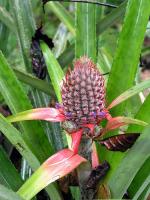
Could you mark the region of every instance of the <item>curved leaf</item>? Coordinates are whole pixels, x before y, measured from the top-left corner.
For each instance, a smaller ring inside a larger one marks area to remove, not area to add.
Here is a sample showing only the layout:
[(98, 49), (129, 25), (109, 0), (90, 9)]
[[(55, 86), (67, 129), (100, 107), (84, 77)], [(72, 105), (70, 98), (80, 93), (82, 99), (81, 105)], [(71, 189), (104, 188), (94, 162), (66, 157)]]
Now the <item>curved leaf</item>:
[(47, 65), (48, 71), (49, 74), (51, 79), (52, 83), (53, 86), (57, 97), (59, 102), (61, 102), (61, 85), (60, 85), (62, 80), (64, 76), (63, 71), (60, 66), (58, 62), (52, 52), (49, 48), (46, 43), (42, 42), (41, 45), (42, 51)]
[(124, 1), (118, 8), (116, 8), (113, 10), (102, 19), (98, 22), (97, 27), (97, 33), (100, 34), (104, 32), (107, 28), (114, 24), (116, 24), (114, 23), (124, 15), (127, 2), (128, 1)]
[(62, 114), (61, 114), (59, 110), (54, 108), (36, 108), (38, 109), (33, 109), (29, 110), (7, 117), (7, 120), (10, 122), (14, 122), (28, 120), (43, 120), (55, 122), (63, 121), (65, 120), (65, 116)]
[(3, 200), (23, 200), (23, 198), (22, 198), (17, 194), (11, 190), (7, 188), (0, 184), (0, 199)]
[(119, 116), (114, 118), (113, 118), (109, 120), (107, 124), (105, 129), (108, 130), (112, 130), (120, 127), (121, 126), (129, 124), (135, 124), (143, 126), (147, 126), (149, 124), (145, 122), (137, 119), (126, 117)]
[[(145, 162), (138, 172), (137, 174), (130, 185), (130, 187), (128, 189), (128, 193), (131, 199), (133, 199), (133, 196), (135, 199), (134, 195), (135, 197), (136, 193), (138, 193), (138, 197), (143, 191), (142, 187), (143, 188), (142, 184), (143, 185), (146, 183), (144, 183), (149, 175), (150, 174), (149, 170), (150, 162), (150, 156)], [(137, 197), (136, 199), (138, 199)]]
[(140, 83), (135, 86), (134, 86), (126, 91), (124, 92), (115, 99), (113, 100), (111, 104), (106, 108), (109, 109), (110, 109), (123, 102), (133, 96), (137, 94), (145, 89), (150, 88), (150, 80), (146, 80), (148, 81), (144, 81)]
[(96, 6), (82, 3), (78, 4), (76, 4), (76, 20), (75, 24), (76, 30), (76, 39), (75, 50), (76, 58), (78, 58), (85, 55), (91, 58), (92, 58), (92, 60), (96, 62), (97, 47), (96, 42)]
[(0, 13), (0, 19), (2, 22), (3, 23), (12, 31), (15, 32), (16, 30), (15, 29), (14, 22), (8, 11), (3, 7), (0, 6), (0, 11), (1, 15)]
[(10, 124), (7, 121), (1, 114), (0, 117), (0, 130), (7, 138), (11, 143), (11, 144), (15, 146), (15, 147), (19, 152), (28, 162), (32, 168), (34, 170), (35, 170), (39, 167), (40, 163), (37, 158), (36, 158), (34, 154), (31, 150), (27, 144), (24, 140), (21, 133), (15, 128)]
[(1, 146), (0, 147), (0, 184), (2, 184), (14, 190), (14, 191), (18, 190), (18, 188), (22, 185), (23, 181), (22, 181), (21, 177), (17, 171), (14, 166), (9, 159), (7, 155)]
[[(0, 53), (0, 72), (1, 70), (0, 77), (0, 86), (1, 94), (2, 94), (4, 98), (6, 103), (14, 114), (18, 112), (32, 108), (32, 106), (28, 97), (23, 89), (23, 88), (20, 82), (19, 82), (10, 66), (8, 65), (7, 61), (1, 52)], [(52, 153), (50, 145), (46, 136), (41, 126), (38, 122), (34, 121), (35, 122), (24, 122), (20, 123), (20, 128), (21, 126), (23, 134), (22, 133), (23, 138), (28, 144), (38, 159), (42, 162), (48, 157), (50, 153)]]
[(54, 97), (54, 95), (52, 91), (51, 90), (52, 87), (50, 83), (47, 82), (37, 78), (28, 73), (21, 71), (15, 68), (13, 68), (13, 70), (18, 79), (23, 82), (43, 92), (51, 96), (52, 97)]
[[(119, 37), (118, 46), (112, 67), (112, 69), (108, 80), (107, 89), (107, 102), (109, 103), (124, 91), (133, 86), (138, 65), (141, 48), (143, 41), (150, 10), (150, 1), (138, 0), (129, 0), (127, 5), (125, 17), (123, 27)], [(113, 110), (113, 115), (121, 115), (126, 108), (124, 103)]]
[(46, 4), (46, 8), (50, 8), (60, 20), (61, 21), (64, 23), (71, 33), (75, 36), (74, 21), (73, 17), (70, 14), (63, 6), (63, 5), (58, 2), (49, 2)]
[[(148, 123), (150, 123), (150, 114), (149, 116), (150, 110), (150, 94), (149, 94), (142, 105), (139, 110), (135, 116), (135, 118), (140, 119), (138, 120), (143, 120)], [(136, 131), (141, 132), (143, 129), (143, 127), (138, 127), (135, 125), (130, 125), (128, 129), (128, 132), (138, 132)]]
[(118, 199), (122, 198), (133, 179), (138, 171), (142, 166), (146, 160), (150, 157), (150, 127), (148, 126), (143, 132), (137, 141), (134, 145), (128, 152), (123, 159), (118, 168), (113, 175), (113, 178), (112, 178), (108, 181), (113, 197)]
[(73, 170), (81, 164), (81, 163), (86, 161), (85, 159), (77, 154), (74, 154), (71, 150), (67, 149), (64, 149), (55, 154), (42, 164), (40, 168), (33, 174), (23, 186), (19, 189), (18, 194), (22, 197), (27, 200), (29, 200), (41, 190), (47, 186), (49, 184), (57, 180), (71, 172)]

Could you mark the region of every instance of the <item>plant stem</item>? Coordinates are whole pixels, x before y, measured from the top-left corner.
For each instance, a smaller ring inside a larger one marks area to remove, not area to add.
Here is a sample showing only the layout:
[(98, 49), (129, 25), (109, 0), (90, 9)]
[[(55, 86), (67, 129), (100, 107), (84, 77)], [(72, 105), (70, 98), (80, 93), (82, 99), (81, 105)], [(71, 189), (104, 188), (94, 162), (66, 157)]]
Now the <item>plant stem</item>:
[(91, 172), (91, 160), (92, 144), (92, 140), (87, 138), (86, 136), (83, 136), (81, 142), (79, 150), (79, 154), (88, 160), (88, 162), (86, 162), (80, 165), (78, 168), (77, 173), (78, 171), (79, 187), (80, 185), (81, 199), (84, 200), (91, 200), (93, 199), (95, 194), (93, 190), (94, 189), (88, 189), (87, 191), (87, 183), (89, 176)]

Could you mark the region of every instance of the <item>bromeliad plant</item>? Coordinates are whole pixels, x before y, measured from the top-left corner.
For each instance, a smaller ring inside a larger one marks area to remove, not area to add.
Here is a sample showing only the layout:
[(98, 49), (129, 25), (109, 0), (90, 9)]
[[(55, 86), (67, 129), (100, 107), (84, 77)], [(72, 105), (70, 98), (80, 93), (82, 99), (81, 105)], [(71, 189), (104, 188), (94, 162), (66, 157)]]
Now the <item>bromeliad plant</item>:
[[(130, 118), (121, 116), (112, 118), (108, 110), (120, 102), (113, 101), (112, 104), (106, 107), (104, 78), (90, 58), (84, 56), (74, 62), (74, 69), (68, 71), (62, 83), (61, 89), (62, 99), (62, 104), (56, 103), (55, 108), (38, 108), (22, 112), (7, 118), (8, 122), (15, 122), (25, 120), (44, 120), (54, 122), (61, 122), (62, 126), (67, 133), (71, 136), (72, 140), (71, 148), (62, 150), (58, 152), (48, 159), (33, 175), (21, 188), (19, 192), (25, 199), (29, 199), (48, 184), (68, 174), (82, 163), (88, 161), (78, 154), (80, 143), (82, 137), (91, 138), (93, 142), (98, 141), (108, 149), (118, 151), (124, 151), (131, 147), (134, 142), (138, 138), (139, 134), (123, 134), (104, 139), (103, 136), (112, 130), (131, 123), (131, 124), (148, 125), (145, 122)], [(93, 169), (99, 167), (95, 148), (93, 148), (92, 157)], [(35, 190), (30, 191), (30, 186), (34, 179), (34, 184), (43, 183), (40, 187), (35, 187)], [(102, 127), (101, 122), (105, 119), (108, 121), (105, 127)], [(96, 179), (97, 184), (104, 175), (104, 174)], [(90, 174), (87, 183), (87, 189), (91, 178)], [(109, 168), (109, 165), (105, 163), (105, 167), (107, 167), (106, 173)], [(97, 186), (94, 181), (93, 185), (96, 191)]]
[[(139, 58), (149, 16), (150, 1), (132, 0), (127, 0), (120, 4), (121, 1), (114, 0), (115, 8), (110, 7), (105, 9), (101, 6), (97, 6), (87, 1), (79, 2), (74, 5), (75, 11), (70, 12), (68, 8), (71, 3), (62, 3), (51, 1), (42, 1), (40, 6), (39, 1), (21, 0), (14, 0), (10, 1), (2, 0), (6, 6), (0, 5), (1, 14), (0, 19), (3, 25), (0, 31), (0, 50), (0, 93), (0, 100), (8, 106), (14, 115), (6, 119), (0, 115), (0, 130), (21, 155), (21, 159), (27, 163), (36, 172), (23, 184), (20, 174), (16, 172), (12, 164), (6, 156), (2, 148), (0, 148), (0, 183), (14, 190), (9, 191), (0, 185), (0, 198), (11, 199), (24, 199), (29, 200), (44, 188), (51, 199), (63, 200), (68, 194), (70, 199), (80, 200), (79, 195), (84, 199), (102, 198), (113, 199), (122, 199), (127, 190), (132, 199), (146, 199), (149, 183), (149, 168), (149, 143), (150, 139), (149, 128), (144, 129), (141, 125), (146, 126), (150, 121), (149, 111), (150, 95), (145, 99), (144, 103), (140, 101), (139, 94), (134, 99), (133, 95), (138, 94), (143, 90), (150, 87), (150, 80), (135, 85)], [(57, 97), (59, 103), (54, 106), (47, 107), (50, 98)], [(63, 77), (67, 67), (75, 59), (74, 68)], [(24, 120), (35, 120), (28, 122), (18, 122), (18, 130), (9, 123)], [(127, 151), (132, 145), (141, 132), (142, 134), (130, 150), (124, 153), (111, 151)], [(69, 137), (68, 144), (65, 149), (64, 140), (65, 136)], [(39, 19), (43, 22), (43, 29), (38, 29)], [(48, 41), (49, 48), (44, 42), (48, 43), (45, 34), (54, 39)], [(110, 72), (104, 86), (104, 74)], [(62, 140), (62, 133), (60, 129), (60, 123), (65, 132)], [(119, 32), (119, 39), (117, 44), (116, 40)], [(131, 97), (130, 101), (121, 103)], [(134, 116), (135, 119), (123, 116)], [(38, 78), (34, 77), (31, 73), (32, 71)], [(32, 105), (40, 108), (32, 109)], [(44, 13), (42, 7), (42, 2), (44, 3)], [(14, 34), (7, 34), (11, 30)], [(53, 11), (54, 18), (50, 17)], [(32, 6), (35, 12), (33, 16)], [(114, 108), (118, 103), (122, 104)], [(136, 124), (141, 126), (131, 125), (127, 124)], [(12, 191), (18, 191), (17, 195)], [(122, 20), (125, 13), (124, 22)], [(78, 195), (73, 195), (77, 191)], [(37, 120), (46, 120), (41, 122)], [(56, 25), (61, 22), (60, 26)], [(52, 49), (54, 41), (54, 49)], [(109, 188), (111, 192), (110, 197)]]

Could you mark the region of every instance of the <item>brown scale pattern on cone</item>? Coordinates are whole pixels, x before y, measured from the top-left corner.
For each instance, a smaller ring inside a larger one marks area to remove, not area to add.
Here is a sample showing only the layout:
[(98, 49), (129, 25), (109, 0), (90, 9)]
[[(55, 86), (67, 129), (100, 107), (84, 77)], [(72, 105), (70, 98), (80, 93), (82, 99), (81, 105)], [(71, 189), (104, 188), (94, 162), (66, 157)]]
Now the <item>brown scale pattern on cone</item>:
[(74, 62), (74, 70), (68, 72), (63, 82), (62, 89), (62, 96), (64, 111), (66, 116), (69, 116), (69, 120), (75, 122), (79, 125), (85, 124), (88, 123), (97, 123), (101, 120), (100, 113), (104, 110), (105, 106), (105, 96), (104, 79), (102, 75), (98, 70), (93, 62), (88, 58), (84, 56)]

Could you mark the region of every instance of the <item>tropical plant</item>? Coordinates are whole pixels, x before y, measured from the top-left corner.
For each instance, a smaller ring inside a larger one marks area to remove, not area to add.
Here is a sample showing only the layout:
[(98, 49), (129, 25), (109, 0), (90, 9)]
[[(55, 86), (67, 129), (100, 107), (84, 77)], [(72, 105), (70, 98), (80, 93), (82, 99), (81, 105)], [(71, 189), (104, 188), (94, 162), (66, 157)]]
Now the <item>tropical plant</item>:
[[(89, 2), (85, 1), (67, 2), (41, 1), (19, 0), (5, 1), (1, 0), (1, 31), (0, 74), (1, 104), (8, 106), (6, 113), (6, 106), (1, 108), (5, 116), (0, 115), (0, 129), (4, 136), (4, 140), (12, 144), (1, 145), (0, 154), (1, 165), (0, 170), (0, 199), (23, 199), (28, 200), (33, 198), (42, 199), (87, 199), (119, 199), (124, 198), (126, 193), (133, 199), (146, 199), (150, 189), (149, 175), (150, 156), (149, 149), (150, 139), (149, 128), (150, 94), (142, 102), (139, 95), (145, 89), (150, 87), (150, 80), (139, 82), (138, 76), (139, 72), (139, 57), (144, 48), (142, 44), (146, 31), (150, 10), (150, 2), (130, 0), (122, 2), (114, 1), (109, 3), (97, 1)], [(18, 173), (5, 152), (6, 146), (9, 151), (15, 147), (21, 156), (22, 164), (17, 167), (22, 173)], [(46, 193), (41, 193), (42, 197), (36, 196), (42, 189), (46, 189)], [(5, 118), (10, 112), (13, 114)], [(71, 69), (67, 67), (71, 64)], [(36, 120), (45, 120), (39, 122)]]

